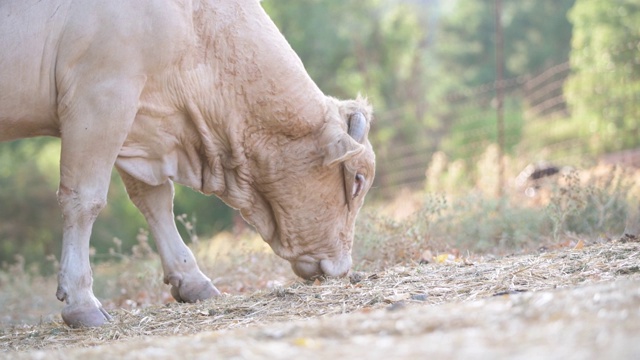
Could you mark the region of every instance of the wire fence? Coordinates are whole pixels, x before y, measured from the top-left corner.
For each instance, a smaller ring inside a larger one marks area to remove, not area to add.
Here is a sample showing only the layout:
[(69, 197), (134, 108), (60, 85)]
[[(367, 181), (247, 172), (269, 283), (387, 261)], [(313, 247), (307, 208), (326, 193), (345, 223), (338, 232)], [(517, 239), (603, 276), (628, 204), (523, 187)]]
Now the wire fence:
[[(534, 75), (524, 76), (486, 84), (449, 95), (445, 100), (449, 105), (450, 113), (442, 115), (448, 124), (447, 139), (426, 138), (422, 141), (393, 147), (377, 155), (376, 191), (383, 196), (391, 195), (401, 188), (419, 189), (424, 187), (427, 169), (435, 152), (442, 151), (452, 160), (460, 159), (469, 164), (476, 164), (491, 145), (498, 144), (496, 120), (496, 88), (501, 85), (504, 96), (504, 154), (517, 157), (524, 162), (548, 161), (563, 165), (576, 165), (585, 159), (585, 136), (591, 136), (583, 132), (567, 135), (559, 123), (568, 121), (570, 114), (563, 90), (566, 81), (571, 72), (570, 63), (564, 62)], [(603, 159), (618, 162), (623, 154), (625, 163), (632, 165), (640, 162), (640, 150), (627, 150), (620, 155), (612, 154)], [(546, 139), (543, 144), (536, 139)]]

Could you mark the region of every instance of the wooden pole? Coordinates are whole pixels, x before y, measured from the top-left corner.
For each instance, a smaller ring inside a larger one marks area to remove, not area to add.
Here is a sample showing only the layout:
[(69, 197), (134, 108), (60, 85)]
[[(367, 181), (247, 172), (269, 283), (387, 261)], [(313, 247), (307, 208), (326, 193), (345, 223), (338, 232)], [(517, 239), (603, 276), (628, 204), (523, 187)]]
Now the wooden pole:
[(495, 84), (496, 98), (497, 137), (498, 147), (498, 181), (497, 196), (502, 198), (504, 190), (504, 152), (505, 148), (504, 129), (504, 96), (503, 92), (504, 64), (504, 44), (501, 20), (502, 5), (501, 0), (495, 0), (495, 4), (494, 8), (495, 12), (495, 44), (496, 66), (496, 80)]

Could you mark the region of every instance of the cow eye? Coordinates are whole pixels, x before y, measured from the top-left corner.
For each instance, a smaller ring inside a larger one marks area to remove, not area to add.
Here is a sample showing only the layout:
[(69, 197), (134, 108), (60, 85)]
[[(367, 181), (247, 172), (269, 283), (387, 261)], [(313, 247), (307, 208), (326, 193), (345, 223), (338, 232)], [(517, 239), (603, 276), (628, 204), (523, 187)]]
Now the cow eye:
[(356, 198), (359, 195), (365, 184), (365, 176), (360, 173), (356, 173), (353, 187), (352, 198)]

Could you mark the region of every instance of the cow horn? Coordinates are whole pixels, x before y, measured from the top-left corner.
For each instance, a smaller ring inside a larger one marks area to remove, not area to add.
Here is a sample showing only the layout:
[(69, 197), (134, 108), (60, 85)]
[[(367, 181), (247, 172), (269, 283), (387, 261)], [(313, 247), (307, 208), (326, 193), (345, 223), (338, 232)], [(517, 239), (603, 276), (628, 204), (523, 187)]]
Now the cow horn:
[(360, 112), (356, 112), (351, 115), (349, 119), (348, 130), (348, 134), (353, 138), (359, 143), (363, 142), (366, 129), (366, 119), (364, 115)]

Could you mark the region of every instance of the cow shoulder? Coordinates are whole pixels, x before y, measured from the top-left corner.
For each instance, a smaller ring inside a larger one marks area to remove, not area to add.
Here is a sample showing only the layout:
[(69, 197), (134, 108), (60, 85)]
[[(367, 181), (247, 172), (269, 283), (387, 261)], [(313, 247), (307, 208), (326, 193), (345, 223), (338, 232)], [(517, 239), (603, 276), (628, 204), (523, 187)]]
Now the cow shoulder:
[(102, 73), (123, 75), (132, 73), (148, 75), (162, 71), (189, 53), (195, 40), (192, 23), (192, 8), (187, 4), (175, 1), (142, 1), (104, 0), (102, 1), (77, 1), (71, 9), (60, 43), (58, 51), (60, 70), (80, 73), (85, 69), (93, 74)]

